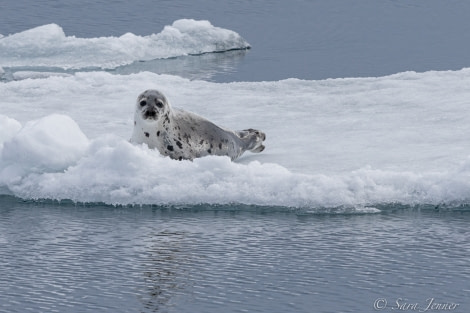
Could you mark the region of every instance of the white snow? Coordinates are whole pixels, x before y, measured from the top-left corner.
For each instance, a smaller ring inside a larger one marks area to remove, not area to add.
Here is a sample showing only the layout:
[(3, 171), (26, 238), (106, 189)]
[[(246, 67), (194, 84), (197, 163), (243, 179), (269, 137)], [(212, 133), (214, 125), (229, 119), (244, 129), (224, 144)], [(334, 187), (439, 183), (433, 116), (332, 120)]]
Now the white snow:
[(21, 128), (22, 127), (20, 123), (14, 119), (12, 119), (6, 116), (2, 115), (0, 115), (0, 151), (2, 150), (4, 142), (6, 142), (12, 139), (18, 132)]
[(0, 65), (4, 67), (47, 67), (68, 69), (95, 68), (111, 69), (134, 62), (187, 55), (249, 48), (249, 44), (236, 32), (211, 25), (209, 21), (198, 21), (190, 19), (176, 20), (171, 26), (167, 26), (159, 33), (146, 36), (139, 36), (131, 33), (127, 33), (119, 37), (79, 38), (72, 36), (66, 36), (60, 25), (52, 24), (45, 25), (0, 38)]
[[(52, 24), (0, 38), (0, 66), (7, 68), (8, 78), (0, 82), (0, 194), (11, 194), (27, 199), (69, 199), (79, 202), (101, 202), (113, 204), (220, 204), (233, 203), (312, 208), (342, 207), (368, 213), (379, 211), (374, 206), (384, 203), (457, 205), (470, 203), (470, 105), (470, 70), (419, 73), (407, 72), (384, 77), (335, 79), (312, 81), (293, 79), (274, 82), (248, 82), (221, 84), (147, 72), (128, 75), (113, 75), (104, 71), (67, 73), (34, 70), (38, 67), (87, 68), (111, 68), (134, 61), (245, 48), (249, 45), (235, 32), (212, 26), (208, 21), (178, 20), (159, 33), (148, 36), (124, 35), (120, 37), (80, 38), (65, 35), (59, 26)], [(248, 153), (235, 163), (225, 157), (206, 157), (192, 162), (171, 160), (144, 146), (130, 144), (128, 140), (132, 132), (134, 102), (139, 93), (151, 87), (162, 91), (174, 106), (195, 112), (225, 127), (235, 129), (257, 128), (267, 133), (266, 150), (259, 154)]]
[[(0, 162), (0, 190), (27, 199), (45, 198), (117, 204), (184, 204), (207, 203), (215, 204), (236, 203), (298, 207), (363, 207), (382, 203), (425, 204), (467, 204), (470, 199), (470, 114), (469, 97), (470, 68), (458, 71), (417, 73), (409, 72), (378, 78), (357, 78), (311, 81), (292, 79), (275, 82), (238, 83), (220, 84), (146, 72), (130, 75), (114, 75), (103, 72), (80, 73), (67, 77), (51, 77), (18, 81), (0, 82), (1, 105), (0, 112), (1, 139), (3, 146)], [(138, 94), (147, 88), (157, 88), (167, 95), (173, 105), (198, 113), (221, 125), (234, 129), (259, 128), (267, 133), (266, 150), (260, 154), (248, 154), (235, 164), (225, 157), (207, 157), (192, 162), (171, 160), (144, 146), (134, 146), (127, 142), (132, 130), (134, 101)]]
[[(0, 182), (8, 184), (15, 182), (18, 178), (37, 173), (40, 175), (45, 172), (54, 171), (63, 171), (82, 157), (88, 146), (88, 140), (81, 131), (76, 123), (69, 117), (64, 115), (52, 114), (38, 120), (28, 122), (14, 135), (12, 139), (4, 141), (1, 157), (1, 165), (2, 171), (0, 175)], [(17, 127), (14, 123), (10, 123), (5, 126), (7, 132), (13, 133)]]

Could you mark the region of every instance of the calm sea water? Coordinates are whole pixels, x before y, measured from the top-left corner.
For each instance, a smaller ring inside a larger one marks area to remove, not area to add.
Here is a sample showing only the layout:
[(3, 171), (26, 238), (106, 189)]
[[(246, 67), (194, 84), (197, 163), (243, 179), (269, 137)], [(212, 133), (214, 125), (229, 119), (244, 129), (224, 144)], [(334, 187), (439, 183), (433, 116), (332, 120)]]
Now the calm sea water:
[[(0, 312), (374, 312), (378, 311), (391, 312), (470, 312), (470, 210), (466, 208), (402, 207), (394, 205), (379, 207), (381, 214), (340, 214), (314, 208), (310, 210), (246, 206), (124, 207), (28, 202), (3, 195), (0, 199)], [(40, 0), (12, 1), (0, 0), (0, 33), (6, 35), (49, 23), (56, 23), (63, 27), (67, 35), (82, 37), (116, 36), (128, 32), (143, 35), (160, 32), (163, 27), (180, 18), (208, 19), (215, 25), (236, 31), (252, 44), (252, 50), (145, 62), (117, 69), (118, 74), (147, 70), (221, 82), (275, 80), (287, 78), (320, 79), (334, 77), (378, 76), (409, 70), (417, 71), (458, 69), (470, 65), (470, 2), (429, 0), (425, 1), (386, 0), (340, 1), (191, 1), (52, 1)]]
[[(470, 42), (470, 2), (453, 0), (361, 0), (357, 1), (339, 0), (298, 0), (288, 1), (252, 0), (230, 1), (204, 0), (195, 1), (181, 0), (136, 0), (131, 2), (122, 0), (105, 1), (87, 0), (80, 1), (68, 0), (55, 1), (45, 0), (28, 0), (18, 1), (0, 0), (0, 34), (6, 35), (49, 23), (56, 23), (62, 27), (67, 35), (81, 37), (118, 36), (128, 32), (140, 35), (147, 35), (160, 32), (164, 27), (181, 18), (206, 19), (214, 25), (236, 31), (252, 45), (253, 49), (244, 54), (211, 55), (205, 58), (181, 58), (167, 62), (151, 62), (144, 65), (146, 70), (218, 81), (249, 81), (276, 80), (288, 78), (315, 79), (342, 77), (379, 76), (405, 71), (454, 70), (470, 66)], [(128, 67), (117, 71), (125, 72), (142, 70), (138, 63), (138, 68)]]
[(0, 212), (0, 311), (5, 312), (330, 312), (375, 312), (374, 305), (382, 308), (388, 300), (388, 307), (381, 311), (391, 312), (405, 304), (417, 304), (424, 311), (433, 298), (435, 303), (453, 305), (456, 313), (470, 310), (470, 211), (464, 208), (453, 209), (382, 207), (382, 213), (357, 215), (319, 213), (284, 208), (240, 207), (235, 206), (213, 207), (122, 207), (44, 203), (26, 203), (14, 198), (2, 197)]

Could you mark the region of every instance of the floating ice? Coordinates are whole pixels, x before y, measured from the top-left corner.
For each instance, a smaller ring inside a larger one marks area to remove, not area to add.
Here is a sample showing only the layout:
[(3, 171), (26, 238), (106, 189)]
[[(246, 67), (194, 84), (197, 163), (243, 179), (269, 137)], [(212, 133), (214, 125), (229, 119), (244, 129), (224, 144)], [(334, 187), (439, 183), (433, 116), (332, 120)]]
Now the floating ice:
[[(1, 167), (0, 182), (9, 182), (23, 176), (33, 173), (42, 173), (52, 171), (62, 171), (75, 162), (79, 160), (88, 146), (88, 140), (74, 121), (67, 116), (55, 114), (40, 119), (28, 122), (24, 127), (14, 134), (10, 140), (5, 140), (3, 146), (0, 163)], [(12, 133), (18, 127), (14, 121), (7, 123), (6, 129)]]
[[(295, 79), (273, 82), (219, 84), (145, 72), (122, 76), (102, 72), (80, 73), (67, 77), (53, 77), (31, 80), (0, 82), (1, 106), (0, 113), (6, 115), (0, 121), (3, 150), (0, 160), (0, 190), (28, 199), (43, 198), (118, 204), (158, 204), (235, 203), (300, 207), (346, 207), (361, 208), (365, 212), (376, 212), (372, 207), (382, 203), (423, 204), (470, 204), (470, 108), (467, 104), (469, 97), (470, 69), (458, 71), (417, 73), (410, 72), (376, 78), (355, 78), (318, 81), (303, 81)], [(259, 154), (248, 154), (235, 163), (224, 157), (213, 157), (180, 162), (161, 157), (157, 151), (129, 144), (128, 139), (132, 131), (134, 102), (139, 92), (149, 88), (157, 88), (167, 95), (172, 104), (202, 115), (228, 128), (259, 128), (267, 133), (266, 150)]]
[[(308, 175), (294, 173), (277, 164), (254, 161), (244, 164), (232, 163), (228, 157), (207, 157), (190, 161), (176, 161), (161, 156), (156, 150), (150, 150), (145, 146), (134, 146), (127, 141), (115, 136), (103, 136), (93, 140), (86, 152), (87, 142), (76, 128), (73, 132), (82, 141), (80, 149), (60, 141), (66, 138), (48, 138), (42, 143), (32, 142), (40, 138), (31, 136), (43, 128), (47, 131), (56, 126), (75, 126), (71, 120), (50, 116), (32, 128), (25, 125), (27, 131), (19, 133), (11, 143), (7, 143), (2, 158), (0, 176), (0, 182), (17, 196), (29, 199), (47, 198), (66, 199), (83, 202), (102, 202), (112, 204), (192, 204), (209, 203), (216, 204), (239, 203), (275, 206), (302, 207), (313, 207), (364, 206), (372, 203), (397, 202), (409, 204), (469, 201), (470, 183), (469, 160), (458, 171), (437, 173), (417, 174), (409, 172), (392, 172), (365, 168), (354, 172), (328, 176), (320, 174)], [(364, 207), (363, 212), (376, 213), (376, 209)], [(21, 172), (16, 168), (21, 165)]]
[(18, 132), (21, 128), (21, 124), (17, 121), (16, 120), (3, 115), (0, 115), (0, 131), (1, 129), (0, 136), (0, 154), (3, 147), (4, 142), (8, 141), (14, 137)]
[(67, 73), (51, 72), (46, 72), (26, 71), (17, 71), (12, 74), (12, 78), (15, 80), (34, 79), (46, 78), (54, 76), (59, 77), (67, 77), (72, 75)]
[(186, 19), (176, 21), (170, 26), (166, 26), (161, 33), (145, 36), (138, 36), (131, 33), (127, 33), (119, 37), (79, 38), (72, 36), (66, 36), (61, 27), (55, 24), (51, 24), (38, 27), (8, 36), (0, 38), (0, 65), (4, 67), (48, 67), (68, 69), (91, 68), (111, 69), (137, 61), (149, 60), (187, 55), (249, 48), (249, 44), (239, 35), (233, 31), (213, 26), (210, 22)]

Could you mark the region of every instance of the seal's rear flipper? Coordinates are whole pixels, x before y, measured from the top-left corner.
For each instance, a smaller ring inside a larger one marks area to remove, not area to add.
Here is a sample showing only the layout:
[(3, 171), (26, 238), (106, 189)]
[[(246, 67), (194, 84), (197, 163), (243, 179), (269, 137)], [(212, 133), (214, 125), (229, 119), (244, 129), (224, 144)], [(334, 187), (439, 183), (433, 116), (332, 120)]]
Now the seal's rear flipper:
[(258, 153), (264, 151), (265, 147), (262, 142), (266, 139), (266, 134), (258, 130), (252, 129), (246, 129), (248, 130), (236, 131), (236, 133), (240, 138), (243, 141), (247, 144), (246, 149), (254, 153)]

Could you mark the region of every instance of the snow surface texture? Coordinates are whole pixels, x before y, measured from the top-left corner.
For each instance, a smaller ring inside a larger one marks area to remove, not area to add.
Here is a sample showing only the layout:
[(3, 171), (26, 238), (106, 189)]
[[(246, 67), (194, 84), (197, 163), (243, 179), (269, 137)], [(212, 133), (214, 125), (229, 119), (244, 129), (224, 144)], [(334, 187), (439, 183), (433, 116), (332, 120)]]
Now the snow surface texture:
[[(378, 78), (359, 78), (307, 81), (292, 79), (275, 82), (219, 84), (145, 72), (129, 75), (114, 75), (103, 72), (83, 72), (65, 77), (54, 76), (45, 78), (0, 82), (0, 150), (0, 192), (28, 199), (70, 199), (81, 202), (103, 202), (111, 204), (219, 204), (234, 203), (311, 208), (348, 207), (366, 207), (384, 203), (457, 205), (470, 203), (470, 146), (467, 141), (470, 136), (470, 68), (459, 71), (415, 73), (409, 72)], [(221, 125), (234, 129), (259, 128), (267, 133), (266, 150), (260, 154), (247, 154), (236, 163), (225, 157), (210, 157), (189, 161), (173, 161), (144, 146), (134, 146), (128, 142), (133, 126), (133, 110), (136, 96), (147, 88), (156, 88), (162, 91), (173, 105), (198, 113)]]
[(160, 33), (147, 36), (138, 36), (131, 33), (127, 33), (119, 37), (79, 38), (72, 36), (66, 36), (62, 28), (55, 24), (45, 25), (8, 36), (0, 37), (0, 64), (4, 67), (48, 67), (68, 69), (93, 68), (111, 69), (138, 61), (143, 61), (180, 56), (250, 48), (249, 44), (238, 34), (233, 31), (216, 27), (207, 21), (197, 21), (189, 19), (176, 20), (171, 26), (166, 26)]

